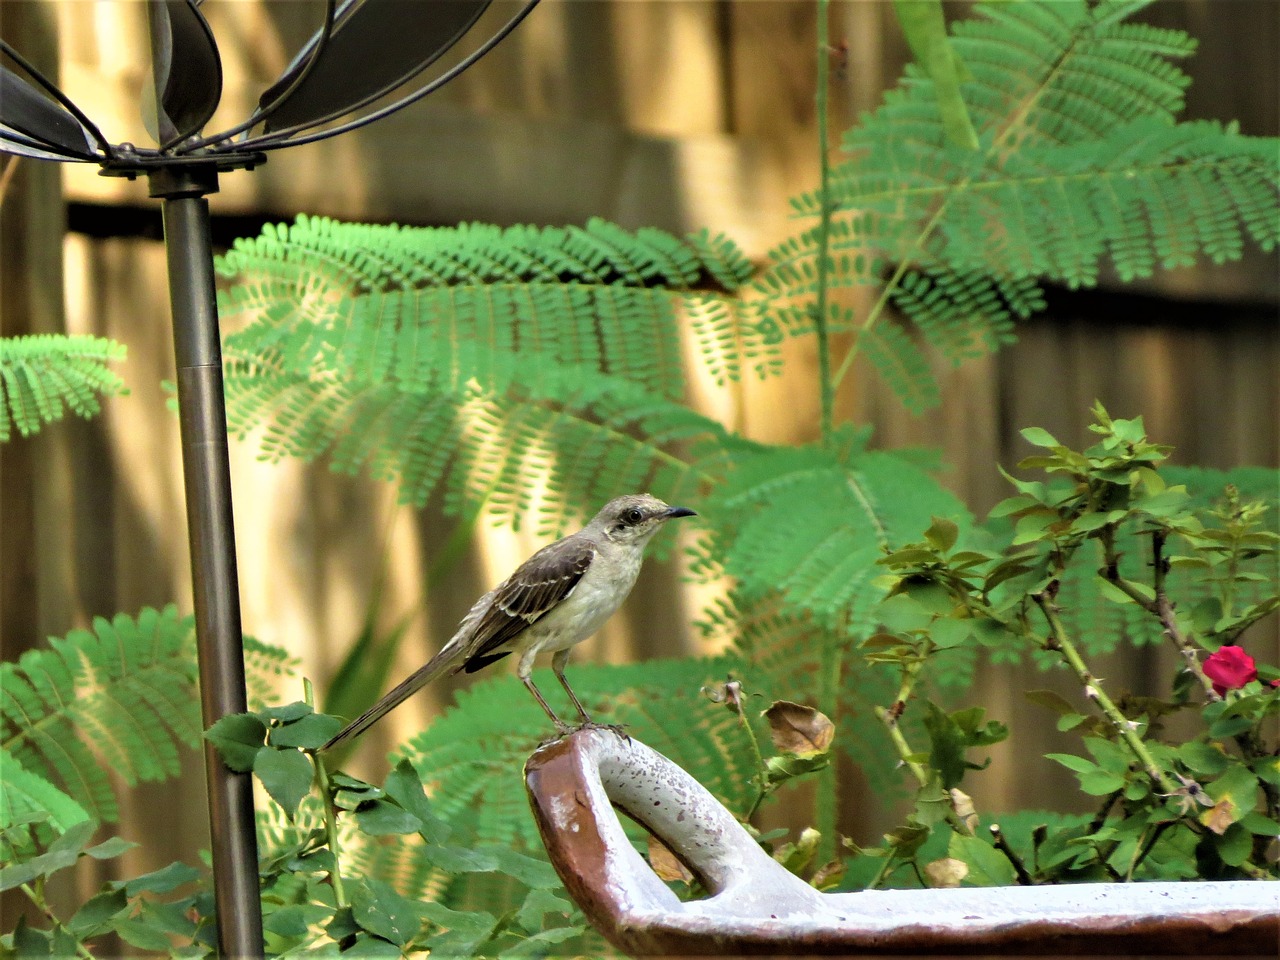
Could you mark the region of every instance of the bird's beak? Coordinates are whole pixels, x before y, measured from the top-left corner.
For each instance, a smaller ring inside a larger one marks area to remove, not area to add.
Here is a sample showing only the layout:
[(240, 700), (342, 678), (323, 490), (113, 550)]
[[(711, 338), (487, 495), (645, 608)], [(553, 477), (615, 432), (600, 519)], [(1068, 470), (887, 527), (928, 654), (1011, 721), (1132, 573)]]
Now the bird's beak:
[(683, 517), (698, 516), (694, 510), (680, 506), (671, 506), (662, 515), (663, 520)]

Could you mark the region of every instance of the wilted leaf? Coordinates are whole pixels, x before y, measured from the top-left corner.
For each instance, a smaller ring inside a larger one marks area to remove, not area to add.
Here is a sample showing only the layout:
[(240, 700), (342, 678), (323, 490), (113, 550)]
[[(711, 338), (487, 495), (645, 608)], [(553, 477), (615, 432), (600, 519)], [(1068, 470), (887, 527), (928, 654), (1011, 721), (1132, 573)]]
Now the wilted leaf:
[(969, 867), (964, 861), (950, 857), (945, 857), (925, 865), (924, 872), (930, 887), (935, 888), (952, 888), (959, 887), (962, 880), (969, 874)]
[(821, 835), (816, 829), (810, 827), (804, 829), (796, 842), (785, 844), (775, 852), (774, 859), (787, 869), (790, 873), (798, 874), (809, 864), (817, 850)]
[(701, 692), (713, 703), (722, 703), (727, 709), (736, 714), (740, 714), (742, 705), (742, 687), (741, 682), (731, 678), (725, 682), (708, 685), (701, 688)]
[(829, 890), (838, 886), (844, 877), (846, 866), (845, 861), (841, 859), (834, 859), (819, 867), (814, 873), (810, 880), (810, 885), (821, 891)]
[(691, 884), (695, 876), (669, 848), (653, 835), (648, 836), (648, 858), (652, 868), (659, 878), (665, 881), (677, 881)]
[(1199, 817), (1203, 825), (1216, 834), (1221, 835), (1238, 819), (1235, 815), (1236, 811), (1234, 802), (1229, 798), (1225, 798), (1202, 812)]
[(769, 723), (771, 737), (776, 748), (781, 751), (803, 757), (826, 753), (830, 749), (834, 734), (834, 725), (831, 720), (815, 708), (788, 701), (781, 700), (774, 703), (761, 714)]
[(957, 788), (951, 788), (949, 792), (952, 808), (956, 815), (970, 831), (975, 831), (979, 823), (979, 818), (972, 798), (967, 794)]

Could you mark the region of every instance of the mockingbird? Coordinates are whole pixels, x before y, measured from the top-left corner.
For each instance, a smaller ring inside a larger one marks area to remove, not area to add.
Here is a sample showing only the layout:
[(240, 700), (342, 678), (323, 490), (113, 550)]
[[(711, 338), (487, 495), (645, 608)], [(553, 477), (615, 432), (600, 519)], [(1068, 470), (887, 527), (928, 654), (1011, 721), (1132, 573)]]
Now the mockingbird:
[(535, 657), (542, 652), (553, 652), (552, 669), (584, 723), (593, 723), (567, 682), (563, 671), (571, 648), (596, 632), (624, 601), (636, 581), (648, 541), (668, 519), (697, 515), (691, 509), (671, 506), (647, 494), (621, 496), (608, 502), (584, 529), (539, 550), (502, 583), (479, 599), (463, 619), (456, 633), (434, 657), (326, 743), (322, 749), (329, 749), (358, 735), (423, 686), (442, 675), (476, 671), (512, 653), (518, 654), (516, 673), (562, 734), (573, 729), (556, 715), (530, 678)]

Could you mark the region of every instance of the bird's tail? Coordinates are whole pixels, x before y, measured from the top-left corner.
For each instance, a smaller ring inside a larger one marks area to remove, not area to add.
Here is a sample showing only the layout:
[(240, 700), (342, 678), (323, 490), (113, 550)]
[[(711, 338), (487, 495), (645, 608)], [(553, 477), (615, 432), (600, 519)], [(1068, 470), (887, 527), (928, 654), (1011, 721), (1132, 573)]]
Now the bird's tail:
[(433, 658), (390, 691), (372, 706), (353, 721), (348, 724), (322, 746), (320, 750), (328, 750), (358, 736), (389, 712), (421, 688), (447, 672), (454, 672), (455, 663), (462, 652), (457, 644), (449, 643), (436, 654)]

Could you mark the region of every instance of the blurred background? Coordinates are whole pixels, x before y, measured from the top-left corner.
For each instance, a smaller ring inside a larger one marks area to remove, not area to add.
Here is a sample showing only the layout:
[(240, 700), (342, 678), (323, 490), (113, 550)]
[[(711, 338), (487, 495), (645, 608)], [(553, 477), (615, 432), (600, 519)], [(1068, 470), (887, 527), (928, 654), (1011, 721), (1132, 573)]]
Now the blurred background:
[[(440, 226), (470, 220), (566, 224), (601, 215), (626, 227), (724, 231), (757, 260), (789, 231), (787, 198), (817, 184), (818, 149), (814, 111), (815, 5), (807, 0), (548, 0), (490, 56), (427, 101), (352, 135), (275, 154), (256, 172), (227, 174), (210, 202), (219, 246), (302, 212), (366, 221)], [(0, 334), (73, 331), (113, 337), (129, 346), (121, 371), (131, 390), (92, 422), (72, 420), (0, 447), (0, 632), (5, 660), (102, 615), (173, 603), (191, 609), (177, 424), (160, 383), (174, 375), (159, 212), (143, 184), (99, 177), (95, 168), (4, 159)], [(1010, 467), (1026, 453), (1017, 429), (1041, 425), (1068, 443), (1081, 444), (1095, 397), (1117, 416), (1144, 415), (1151, 437), (1176, 446), (1175, 462), (1220, 468), (1280, 462), (1280, 278), (1276, 258), (1250, 248), (1242, 262), (1167, 273), (1136, 285), (1105, 281), (1093, 291), (1049, 290), (1049, 311), (1022, 325), (1018, 345), (954, 371), (939, 361), (944, 403), (921, 417), (910, 416), (872, 377), (847, 377), (838, 401), (841, 416), (874, 426), (876, 445), (937, 447), (949, 468), (944, 480), (980, 516), (1006, 493), (996, 465)], [(469, 604), (541, 543), (482, 523), (460, 561), (437, 563), (455, 527), (437, 508), (402, 509), (388, 486), (330, 474), (322, 464), (260, 463), (252, 440), (231, 447), (245, 632), (287, 649), (322, 690), (369, 617), (383, 630), (411, 615), (395, 674), (412, 671), (449, 635)], [(148, 143), (138, 105), (149, 55), (143, 5), (115, 0), (3, 0), (2, 36), (48, 72), (112, 139)], [(1199, 37), (1186, 116), (1238, 121), (1246, 135), (1280, 134), (1280, 5), (1270, 0), (1168, 0), (1140, 17)], [(297, 0), (210, 0), (203, 6), (224, 55), (225, 93), (211, 131), (243, 118), (322, 16), (322, 3)], [(1021, 698), (1031, 684), (1000, 667), (985, 671), (967, 698), (1014, 727), (991, 769), (973, 780), (980, 810), (1055, 807), (1073, 778), (1057, 769), (1025, 778), (1019, 759), (1059, 748), (1046, 714)], [(620, 662), (705, 651), (690, 626), (710, 588), (683, 586), (680, 553), (648, 567), (627, 609), (574, 657)], [(833, 139), (878, 102), (909, 56), (888, 0), (833, 2)], [(810, 340), (791, 340), (788, 376), (723, 390), (700, 387), (696, 402), (737, 430), (768, 442), (807, 441), (818, 435)], [(192, 754), (188, 779), (132, 793), (121, 834), (143, 840), (164, 810), (164, 829), (125, 865), (129, 873), (185, 858), (207, 843), (201, 765)], [(367, 738), (358, 761), (374, 772), (385, 748), (408, 737), (451, 699), (443, 683), (420, 694)], [(1148, 648), (1119, 655), (1097, 671), (1118, 687), (1168, 682), (1173, 660)], [(851, 770), (841, 828), (863, 842), (885, 825), (859, 812), (858, 772)], [(503, 21), (514, 8), (498, 0), (491, 17)]]

